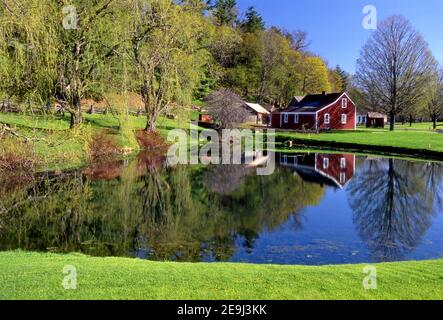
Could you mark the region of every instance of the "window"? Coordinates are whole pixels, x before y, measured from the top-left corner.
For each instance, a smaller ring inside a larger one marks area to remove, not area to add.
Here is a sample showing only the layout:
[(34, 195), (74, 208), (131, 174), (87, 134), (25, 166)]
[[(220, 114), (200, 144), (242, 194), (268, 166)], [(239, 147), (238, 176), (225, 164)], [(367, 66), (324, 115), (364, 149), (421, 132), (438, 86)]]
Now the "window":
[(346, 160), (345, 158), (341, 158), (340, 161), (340, 167), (341, 169), (345, 169), (346, 167)]
[(341, 120), (342, 124), (346, 124), (347, 122), (347, 115), (346, 114), (342, 114)]
[(329, 158), (324, 158), (323, 161), (323, 169), (328, 169), (329, 167)]
[(324, 123), (326, 124), (330, 124), (330, 115), (329, 114), (325, 114), (324, 117)]
[(298, 124), (299, 122), (299, 114), (295, 114), (294, 123)]
[(341, 172), (340, 175), (340, 184), (345, 184), (346, 182), (346, 174), (345, 172)]
[(289, 115), (288, 114), (284, 114), (284, 122), (287, 123), (288, 123)]
[(348, 99), (344, 98), (342, 100), (342, 108), (347, 108), (347, 100)]
[(282, 158), (283, 161), (282, 160), (283, 164), (287, 164), (288, 163), (288, 159), (287, 155), (283, 155), (283, 158), (282, 156), (283, 159)]

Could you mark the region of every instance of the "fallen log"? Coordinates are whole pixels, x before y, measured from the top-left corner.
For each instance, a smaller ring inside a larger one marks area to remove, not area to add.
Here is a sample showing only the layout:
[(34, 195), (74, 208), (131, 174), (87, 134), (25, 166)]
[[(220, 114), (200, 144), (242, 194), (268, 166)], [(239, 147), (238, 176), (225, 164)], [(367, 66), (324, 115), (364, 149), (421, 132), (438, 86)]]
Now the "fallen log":
[(15, 130), (11, 128), (7, 125), (5, 124), (1, 124), (0, 122), (0, 136), (2, 136), (6, 134), (7, 133), (16, 137), (21, 138), (22, 138), (22, 136), (18, 134)]

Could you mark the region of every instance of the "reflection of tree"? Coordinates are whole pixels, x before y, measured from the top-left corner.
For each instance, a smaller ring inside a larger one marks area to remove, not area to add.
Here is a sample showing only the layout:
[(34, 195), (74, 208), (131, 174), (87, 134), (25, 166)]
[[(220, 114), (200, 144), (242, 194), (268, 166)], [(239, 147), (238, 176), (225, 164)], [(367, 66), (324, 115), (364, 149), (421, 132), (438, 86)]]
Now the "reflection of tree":
[[(301, 225), (298, 213), (307, 205), (318, 203), (324, 192), (322, 188), (313, 184), (308, 184), (284, 169), (278, 168), (274, 175), (266, 177), (244, 175), (233, 191), (219, 193), (209, 187), (218, 179), (217, 175), (211, 176), (205, 168), (197, 167), (165, 168), (161, 166), (143, 165), (138, 159), (115, 170), (119, 176), (95, 179), (93, 174), (86, 171), (39, 178), (18, 186), (16, 191), (0, 197), (1, 204), (9, 208), (0, 215), (0, 249), (52, 250), (63, 252), (78, 251), (97, 256), (113, 255), (124, 256), (145, 253), (149, 258), (158, 260), (171, 259), (187, 261), (199, 261), (208, 257), (222, 261), (230, 259), (235, 251), (237, 240), (241, 239), (246, 247), (252, 248), (259, 234), (266, 230), (272, 230), (295, 215), (296, 224)], [(93, 168), (98, 172), (102, 172), (101, 168)], [(208, 181), (212, 176), (214, 181)]]
[[(429, 171), (424, 165), (390, 159), (368, 161), (364, 164), (349, 185), (348, 194), (350, 204), (354, 212), (354, 222), (362, 239), (366, 242), (375, 259), (381, 261), (397, 260), (403, 257), (417, 246), (430, 225), (434, 206), (434, 190), (429, 190), (430, 185), (424, 178)], [(439, 184), (433, 184), (434, 188)]]
[[(215, 193), (211, 195), (215, 199), (214, 203), (219, 203), (218, 208), (228, 220), (221, 225), (229, 225), (236, 230), (235, 237), (242, 237), (244, 248), (251, 249), (255, 246), (255, 242), (261, 232), (266, 231), (271, 231), (287, 221), (289, 217), (294, 216), (294, 228), (301, 228), (301, 210), (308, 205), (318, 204), (325, 191), (319, 185), (306, 183), (298, 176), (283, 168), (277, 168), (273, 175), (268, 176), (246, 175), (248, 168), (241, 170), (242, 166), (223, 166), (223, 171), (228, 173), (225, 181), (241, 181), (243, 182), (234, 184), (236, 188), (226, 192), (224, 187), (217, 193), (218, 188), (211, 188)], [(216, 166), (215, 170), (216, 174), (212, 175), (214, 169), (207, 172), (205, 176), (205, 185), (212, 186), (217, 185), (222, 175)], [(237, 173), (233, 175), (241, 178), (233, 179), (231, 173)], [(231, 226), (234, 221), (235, 226)], [(251, 173), (256, 172), (252, 169)]]
[(236, 190), (243, 184), (246, 177), (256, 172), (255, 168), (248, 167), (244, 165), (213, 165), (206, 171), (204, 179), (205, 183), (209, 190), (219, 194), (231, 194)]

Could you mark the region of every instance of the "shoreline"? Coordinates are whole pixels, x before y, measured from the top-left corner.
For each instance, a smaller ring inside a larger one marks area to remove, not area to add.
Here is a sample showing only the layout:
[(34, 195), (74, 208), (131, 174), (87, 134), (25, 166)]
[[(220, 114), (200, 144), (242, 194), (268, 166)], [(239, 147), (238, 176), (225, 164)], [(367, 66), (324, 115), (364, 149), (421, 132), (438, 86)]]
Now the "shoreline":
[[(379, 155), (389, 157), (409, 157), (415, 159), (422, 160), (443, 161), (443, 152), (426, 149), (420, 149), (400, 147), (396, 146), (364, 144), (358, 143), (309, 139), (286, 135), (282, 136), (277, 133), (276, 138), (277, 150), (288, 151), (295, 149), (305, 148), (307, 149), (312, 148), (324, 151), (330, 150), (331, 151), (338, 151), (348, 153), (375, 155)], [(285, 146), (285, 149), (280, 149), (281, 146)], [(292, 147), (288, 147), (292, 143)]]

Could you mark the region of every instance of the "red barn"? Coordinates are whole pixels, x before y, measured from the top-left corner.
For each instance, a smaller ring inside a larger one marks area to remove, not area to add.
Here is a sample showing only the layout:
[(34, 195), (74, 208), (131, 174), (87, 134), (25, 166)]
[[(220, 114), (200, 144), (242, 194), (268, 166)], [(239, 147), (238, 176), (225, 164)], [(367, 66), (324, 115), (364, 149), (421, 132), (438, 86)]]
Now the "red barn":
[(338, 130), (355, 130), (357, 118), (356, 115), (356, 107), (354, 103), (346, 93), (334, 93), (328, 94), (324, 93), (317, 95), (308, 95), (298, 102), (291, 104), (288, 108), (277, 113), (272, 114), (272, 127), (284, 129), (303, 130), (313, 130), (317, 131), (333, 129)]

